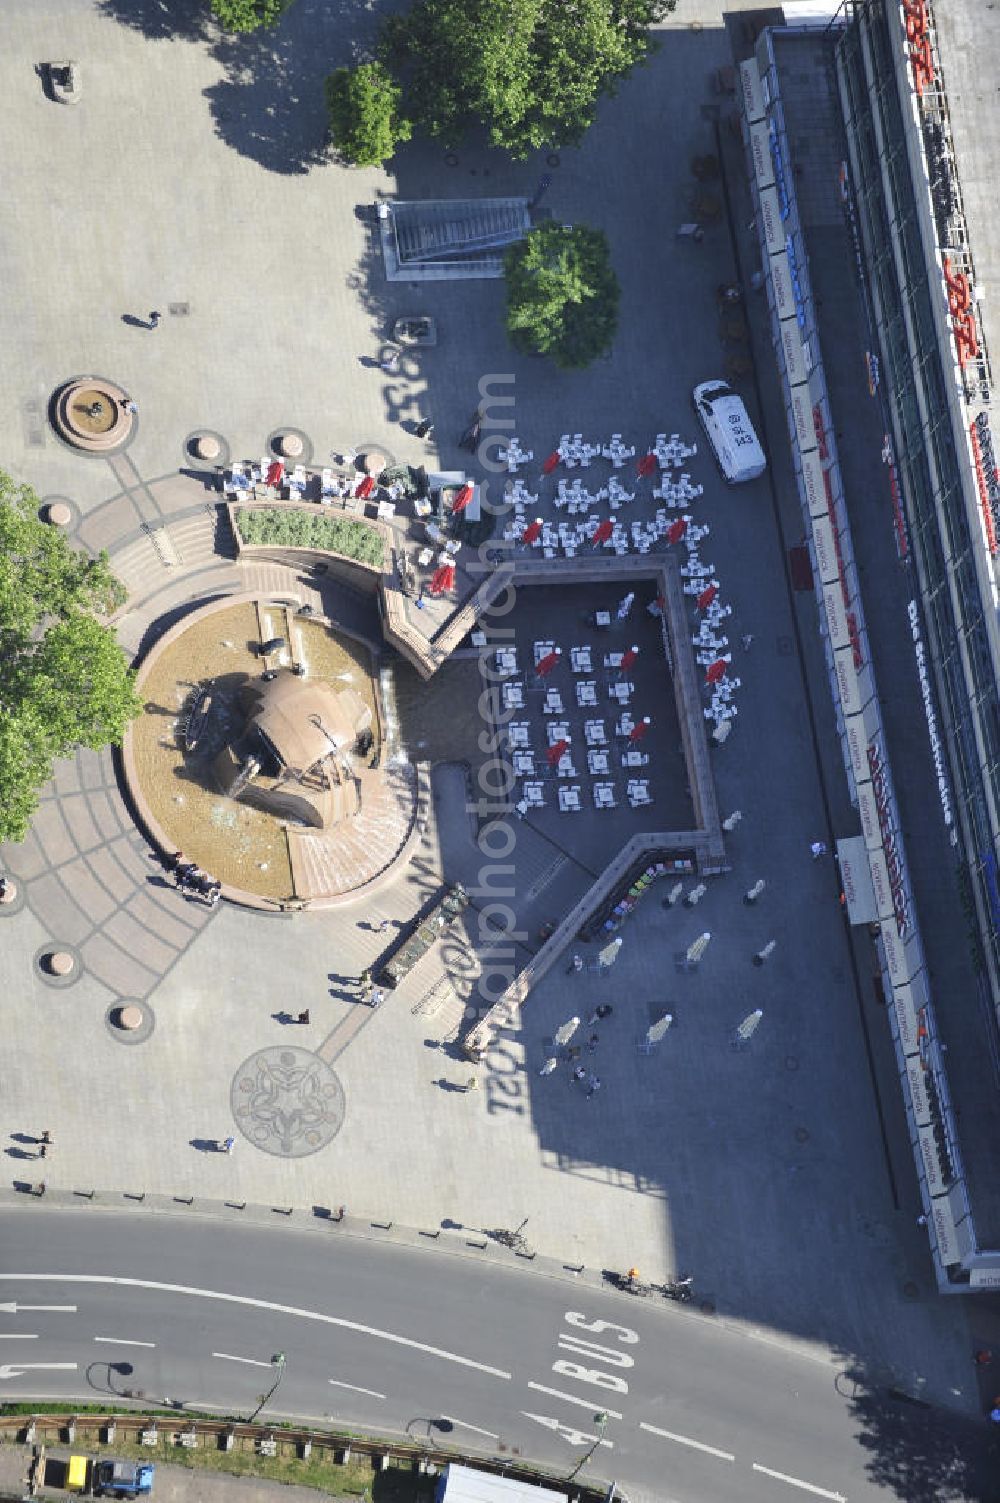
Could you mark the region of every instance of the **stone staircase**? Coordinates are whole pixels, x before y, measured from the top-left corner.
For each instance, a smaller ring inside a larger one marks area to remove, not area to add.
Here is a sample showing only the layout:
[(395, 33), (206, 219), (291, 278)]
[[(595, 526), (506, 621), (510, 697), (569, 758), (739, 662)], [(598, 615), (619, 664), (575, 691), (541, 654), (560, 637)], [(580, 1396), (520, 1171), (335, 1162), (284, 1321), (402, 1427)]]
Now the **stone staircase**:
[(417, 790), (415, 770), (407, 763), (363, 779), (361, 807), (358, 815), (323, 833), (291, 829), (287, 830), (295, 896), (302, 900), (343, 896), (374, 880), (394, 863), (408, 836), (415, 815)]
[(311, 605), (315, 615), (325, 615), (323, 598), (320, 590), (301, 572), (280, 564), (248, 559), (240, 564), (240, 574), (244, 581), (243, 590), (276, 601), (288, 601)]
[(115, 572), (128, 589), (130, 602), (143, 599), (161, 589), (166, 576), (195, 573), (217, 562), (232, 561), (235, 557), (235, 548), (230, 537), (228, 551), (220, 551), (220, 542), (225, 543), (225, 533), (221, 539), (217, 508), (205, 506), (162, 525), (145, 525), (138, 536), (113, 552), (110, 561)]
[(433, 280), (502, 276), (504, 248), (523, 238), (530, 226), (530, 215), (526, 198), (400, 201), (388, 204), (388, 214), (379, 221), (388, 280)]

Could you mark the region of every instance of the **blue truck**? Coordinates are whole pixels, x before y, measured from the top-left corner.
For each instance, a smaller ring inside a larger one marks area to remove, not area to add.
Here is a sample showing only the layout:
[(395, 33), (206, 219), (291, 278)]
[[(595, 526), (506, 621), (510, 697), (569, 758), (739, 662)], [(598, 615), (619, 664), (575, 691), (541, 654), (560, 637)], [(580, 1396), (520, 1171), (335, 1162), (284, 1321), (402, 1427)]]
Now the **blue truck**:
[(92, 1464), (91, 1487), (95, 1497), (107, 1496), (131, 1499), (152, 1493), (155, 1468), (152, 1463), (107, 1459), (101, 1459)]

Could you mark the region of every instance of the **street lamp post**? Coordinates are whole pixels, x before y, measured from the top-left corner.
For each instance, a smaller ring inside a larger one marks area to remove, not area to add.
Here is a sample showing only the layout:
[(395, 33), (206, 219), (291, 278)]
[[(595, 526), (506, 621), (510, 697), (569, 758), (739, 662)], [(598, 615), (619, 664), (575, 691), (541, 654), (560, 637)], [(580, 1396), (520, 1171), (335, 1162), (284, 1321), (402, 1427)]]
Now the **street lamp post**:
[(276, 1375), (270, 1389), (267, 1393), (261, 1396), (256, 1408), (244, 1423), (250, 1424), (254, 1422), (259, 1414), (275, 1393), (281, 1381), (285, 1367), (286, 1357), (282, 1351), (271, 1356), (271, 1364), (276, 1370)]
[(567, 1482), (572, 1482), (592, 1456), (603, 1439), (609, 1417), (608, 1412), (600, 1411), (593, 1416), (594, 1422), (599, 1425), (599, 1432), (590, 1448), (566, 1479)]

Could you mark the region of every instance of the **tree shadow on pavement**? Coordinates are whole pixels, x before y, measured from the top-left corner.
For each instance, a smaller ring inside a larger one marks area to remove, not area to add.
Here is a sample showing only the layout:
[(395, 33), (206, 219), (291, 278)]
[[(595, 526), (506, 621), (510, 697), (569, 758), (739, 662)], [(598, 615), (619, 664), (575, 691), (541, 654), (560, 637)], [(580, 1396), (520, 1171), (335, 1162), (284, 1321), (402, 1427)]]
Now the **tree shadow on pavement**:
[(870, 1454), (865, 1466), (871, 1482), (908, 1503), (990, 1503), (998, 1497), (997, 1479), (1000, 1474), (1000, 1435), (961, 1415), (945, 1412), (892, 1386), (877, 1386), (867, 1380), (863, 1369), (851, 1369), (837, 1383), (854, 1385), (849, 1408), (858, 1425), (857, 1443)]
[(215, 29), (206, 0), (97, 0), (97, 10), (100, 15), (141, 33), (148, 40), (201, 40), (211, 36)]
[(271, 172), (296, 176), (332, 159), (328, 144), (328, 124), (324, 94), (324, 79), (335, 67), (353, 64), (372, 50), (377, 22), (368, 7), (329, 3), (321, 5), (295, 4), (276, 26), (249, 36), (220, 35), (212, 50), (225, 75), (205, 92), (218, 136), (229, 146)]

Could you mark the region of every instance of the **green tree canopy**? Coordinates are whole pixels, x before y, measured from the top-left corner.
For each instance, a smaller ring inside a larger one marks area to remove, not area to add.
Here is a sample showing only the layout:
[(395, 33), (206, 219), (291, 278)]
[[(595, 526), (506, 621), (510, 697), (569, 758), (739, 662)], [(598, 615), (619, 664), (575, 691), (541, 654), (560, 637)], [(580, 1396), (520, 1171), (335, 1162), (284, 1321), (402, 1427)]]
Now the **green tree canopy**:
[(289, 6), (293, 0), (210, 0), (211, 10), (225, 30), (246, 33), (275, 23)]
[(0, 839), (23, 839), (37, 802), (37, 791), (51, 777), (53, 760), (83, 746), (95, 750), (120, 742), (129, 721), (142, 709), (133, 687), (133, 675), (111, 629), (97, 619), (120, 603), (125, 595), (102, 554), (97, 560), (72, 549), (61, 532), (37, 520), (38, 496), (0, 470), (0, 716)]
[(525, 352), (548, 354), (560, 368), (584, 367), (610, 347), (617, 328), (619, 285), (611, 263), (608, 244), (604, 233), (587, 227), (567, 227), (549, 222), (529, 232), (524, 240), (510, 247), (504, 260), (507, 289), (507, 331), (515, 347)]
[(536, 149), (576, 143), (592, 122), (600, 95), (613, 93), (618, 80), (646, 58), (652, 45), (648, 27), (674, 8), (675, 0), (503, 0), (420, 0), (408, 13), (388, 19), (382, 30), (384, 56), (405, 81), (407, 114), (421, 127), (454, 145), (471, 123), (484, 123), (493, 143), (521, 159)]
[(379, 166), (393, 155), (397, 143), (409, 139), (412, 132), (410, 122), (400, 114), (401, 89), (383, 63), (375, 61), (362, 64), (354, 68), (340, 67), (327, 78), (325, 86), (331, 138), (342, 158), (352, 165)]

